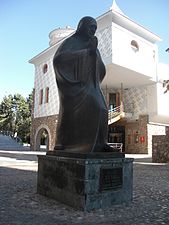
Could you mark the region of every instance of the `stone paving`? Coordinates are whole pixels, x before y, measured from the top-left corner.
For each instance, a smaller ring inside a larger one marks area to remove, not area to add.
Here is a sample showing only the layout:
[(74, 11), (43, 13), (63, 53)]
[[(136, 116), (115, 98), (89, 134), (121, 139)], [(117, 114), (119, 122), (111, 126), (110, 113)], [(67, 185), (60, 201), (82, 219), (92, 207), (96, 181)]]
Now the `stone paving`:
[(44, 154), (44, 152), (18, 151), (14, 151), (0, 150), (0, 225), (151, 225), (169, 225), (169, 164), (152, 164), (149, 159), (135, 159), (134, 168), (134, 185), (133, 202), (128, 205), (117, 205), (109, 209), (103, 210), (98, 210), (90, 212), (85, 212), (79, 211), (51, 199), (41, 196), (36, 193), (37, 165), (37, 154)]

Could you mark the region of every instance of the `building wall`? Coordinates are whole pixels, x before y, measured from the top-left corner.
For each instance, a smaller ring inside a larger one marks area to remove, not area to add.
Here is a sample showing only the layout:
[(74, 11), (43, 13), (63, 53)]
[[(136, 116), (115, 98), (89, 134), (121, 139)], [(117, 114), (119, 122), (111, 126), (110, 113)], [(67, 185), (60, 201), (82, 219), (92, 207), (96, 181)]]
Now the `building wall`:
[(139, 117), (139, 115), (143, 114), (147, 114), (147, 89), (146, 87), (142, 87), (138, 88), (134, 87), (135, 88), (132, 88), (124, 90), (123, 95), (124, 112), (129, 113), (131, 113), (132, 117), (131, 118), (132, 120), (140, 118)]
[[(124, 146), (123, 150), (125, 153), (138, 154), (147, 154), (148, 152), (148, 148), (147, 129), (148, 119), (148, 115), (140, 115), (138, 119), (137, 120), (129, 121), (125, 120), (127, 119), (122, 119), (110, 125), (109, 130), (115, 131), (124, 128), (125, 133), (123, 138), (124, 138), (123, 142)], [(113, 136), (113, 131), (112, 134)]]
[[(169, 105), (167, 104), (169, 93), (164, 94), (164, 89), (160, 83), (156, 84), (150, 85), (125, 89), (123, 92), (123, 96), (124, 108), (125, 113), (130, 113), (130, 118), (131, 120), (138, 119), (139, 115), (146, 114), (150, 115), (149, 116), (149, 122), (154, 123), (165, 124), (164, 122), (162, 123), (162, 121), (166, 121), (167, 125), (168, 121), (165, 117), (169, 116)], [(157, 116), (161, 116), (161, 118), (159, 117)]]
[(158, 105), (157, 100), (157, 89), (156, 84), (152, 85), (147, 86), (147, 98), (146, 96), (147, 104), (147, 111), (149, 115), (149, 121), (152, 122), (151, 119), (154, 115), (157, 115), (157, 109)]
[[(123, 67), (133, 70), (141, 74), (151, 77), (151, 79), (155, 80), (156, 78), (156, 66), (157, 58), (156, 60), (157, 50), (157, 46), (154, 44), (127, 30), (114, 23), (112, 23), (112, 53), (113, 51), (112, 58), (112, 62)], [(138, 49), (134, 48), (131, 44), (133, 40), (137, 42), (138, 46)]]
[[(96, 35), (98, 38), (99, 45), (98, 47), (104, 62), (106, 65), (113, 63), (129, 69), (138, 72), (140, 77), (145, 75), (155, 81), (156, 79), (156, 67), (158, 52), (157, 46), (149, 41), (146, 40), (118, 25), (112, 22), (112, 20), (108, 16), (98, 21), (98, 29)], [(152, 135), (157, 134), (163, 134), (163, 128), (159, 129), (158, 125), (150, 125), (147, 117), (151, 118), (158, 113), (162, 115), (166, 109), (166, 115), (169, 115), (169, 107), (166, 103), (168, 98), (168, 93), (164, 96), (160, 85), (148, 85), (150, 86), (135, 87), (124, 90), (123, 97), (124, 95), (124, 111), (131, 114), (131, 117), (121, 124), (125, 127), (125, 153), (148, 153), (151, 151), (152, 141)], [(41, 129), (46, 129), (49, 135), (49, 148), (51, 151), (54, 147), (54, 142), (56, 134), (57, 116), (59, 112), (59, 99), (57, 87), (52, 63), (54, 51), (51, 47), (49, 51), (40, 56), (41, 60), (35, 62), (35, 92), (34, 107), (32, 127), (32, 147), (35, 151), (37, 147), (37, 143), (36, 139)], [(49, 88), (49, 99), (48, 103), (45, 103), (45, 92), (46, 88)], [(138, 44), (138, 49), (133, 48), (131, 45), (131, 40), (135, 40)], [(43, 101), (40, 105), (40, 93), (43, 89)], [(48, 67), (46, 74), (43, 72), (43, 68), (46, 63)], [(112, 126), (118, 126), (122, 121), (120, 121)], [(108, 99), (107, 89), (105, 95)], [(113, 90), (113, 86), (112, 88), (113, 92), (118, 90)]]
[(47, 150), (53, 150), (55, 145), (56, 132), (57, 120), (57, 115), (51, 115), (53, 116), (48, 116), (35, 118), (33, 119), (32, 128), (32, 142), (31, 140), (32, 146), (31, 144), (32, 150), (39, 150), (39, 141), (40, 136), (39, 135), (41, 131), (42, 130), (46, 130), (48, 134), (49, 142), (49, 149)]
[(152, 124), (148, 124), (147, 126), (148, 136), (148, 152), (151, 156), (152, 154), (152, 139), (154, 135), (158, 135), (162, 136), (160, 135), (165, 135), (165, 126)]
[(169, 127), (165, 127), (165, 135), (154, 135), (152, 138), (152, 161), (156, 163), (164, 163), (169, 162)]
[(162, 83), (158, 83), (157, 86), (157, 94), (158, 110), (158, 115), (160, 115), (169, 116), (169, 103), (168, 105), (169, 99), (169, 92), (165, 93), (163, 92), (165, 92), (165, 88), (164, 88)]
[[(45, 61), (35, 66), (35, 84), (34, 82), (35, 91), (34, 118), (35, 118), (54, 115), (59, 113), (59, 102), (58, 91), (55, 78), (53, 67), (53, 57), (52, 55), (49, 59), (43, 60)], [(45, 103), (45, 93), (47, 86), (49, 89), (49, 99), (48, 103)], [(42, 89), (43, 91), (43, 101), (41, 105), (40, 103), (40, 93)], [(43, 68), (46, 63), (48, 67), (46, 73), (43, 73)]]
[(138, 120), (126, 123), (125, 132), (125, 151), (126, 153), (139, 154), (147, 154), (148, 152), (148, 144), (147, 133), (148, 115), (140, 115)]
[[(149, 121), (149, 116), (147, 115), (140, 115), (138, 119), (137, 120), (129, 121), (122, 119), (119, 121), (113, 124), (109, 127), (109, 131), (111, 130), (115, 131), (116, 134), (120, 127), (124, 127), (125, 133), (125, 139), (123, 143), (125, 145), (124, 148), (124, 152), (130, 154), (146, 154), (153, 155), (153, 161), (156, 162), (163, 162), (167, 160), (169, 161), (169, 127), (166, 128), (164, 125), (150, 124)], [(165, 130), (168, 129), (168, 131)]]
[(106, 26), (108, 27), (105, 27), (101, 29), (99, 29), (96, 33), (96, 35), (98, 39), (98, 47), (102, 58), (104, 63), (107, 64), (108, 64), (112, 62), (112, 33), (111, 26)]

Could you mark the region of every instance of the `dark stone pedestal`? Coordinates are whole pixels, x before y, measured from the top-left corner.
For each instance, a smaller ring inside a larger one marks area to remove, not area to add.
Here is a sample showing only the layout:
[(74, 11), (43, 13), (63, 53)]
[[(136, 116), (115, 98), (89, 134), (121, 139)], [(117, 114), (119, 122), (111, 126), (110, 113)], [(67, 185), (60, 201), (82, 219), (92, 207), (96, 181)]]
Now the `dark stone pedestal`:
[(48, 155), (44, 156), (38, 155), (38, 178), (37, 189), (38, 193), (57, 200), (61, 202), (71, 206), (75, 208), (89, 211), (95, 209), (111, 207), (115, 204), (127, 203), (132, 201), (133, 185), (133, 159), (129, 159), (124, 157), (122, 154), (121, 157), (114, 157), (113, 153), (104, 153), (104, 158), (102, 153), (92, 157), (71, 158), (67, 156)]

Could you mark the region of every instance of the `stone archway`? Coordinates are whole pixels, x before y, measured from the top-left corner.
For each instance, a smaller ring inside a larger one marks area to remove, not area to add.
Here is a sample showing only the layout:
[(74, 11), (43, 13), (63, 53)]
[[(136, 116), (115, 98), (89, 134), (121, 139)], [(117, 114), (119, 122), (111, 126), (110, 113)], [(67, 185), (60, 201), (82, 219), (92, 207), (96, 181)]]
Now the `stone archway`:
[[(49, 149), (50, 137), (50, 132), (47, 126), (40, 126), (37, 130), (35, 136), (35, 142), (36, 150), (38, 151), (43, 150), (41, 149), (48, 151)], [(43, 145), (43, 148), (42, 147)]]

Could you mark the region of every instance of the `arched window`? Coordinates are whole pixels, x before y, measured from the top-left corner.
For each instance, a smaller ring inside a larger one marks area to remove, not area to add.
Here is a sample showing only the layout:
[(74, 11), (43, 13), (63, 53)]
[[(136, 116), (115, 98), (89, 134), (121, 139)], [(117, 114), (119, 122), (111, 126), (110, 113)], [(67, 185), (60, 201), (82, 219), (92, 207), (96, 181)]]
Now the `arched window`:
[(139, 50), (139, 46), (137, 42), (134, 40), (131, 41), (131, 46), (134, 51), (138, 51)]
[(39, 105), (40, 103), (40, 106), (43, 102), (43, 89), (40, 90)]
[(44, 64), (43, 69), (43, 73), (45, 74), (48, 70), (48, 65), (46, 64)]
[(45, 103), (48, 103), (49, 101), (49, 87), (47, 87), (45, 91)]

